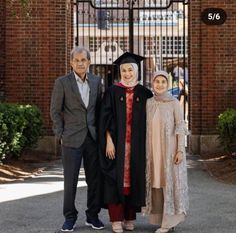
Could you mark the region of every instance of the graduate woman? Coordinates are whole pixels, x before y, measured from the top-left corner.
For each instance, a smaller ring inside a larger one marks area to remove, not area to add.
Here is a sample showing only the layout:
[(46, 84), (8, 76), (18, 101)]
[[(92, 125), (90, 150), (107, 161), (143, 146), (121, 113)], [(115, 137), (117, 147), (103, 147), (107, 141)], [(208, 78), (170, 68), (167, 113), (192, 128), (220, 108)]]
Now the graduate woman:
[(153, 76), (152, 82), (153, 86), (154, 96), (147, 101), (147, 134), (146, 138), (147, 142), (146, 149), (146, 154), (147, 158), (146, 165), (146, 189), (147, 193), (146, 198), (146, 213), (150, 214), (150, 223), (162, 225), (157, 229), (156, 233), (164, 233), (168, 232), (181, 222), (184, 221), (188, 207), (188, 196), (187, 173), (184, 136), (187, 132), (182, 113), (179, 101), (168, 93), (168, 74), (164, 71), (158, 71)]
[(123, 232), (123, 225), (126, 230), (134, 230), (134, 225), (133, 220), (136, 220), (136, 212), (140, 211), (141, 207), (145, 205), (145, 160), (146, 114), (146, 102), (148, 98), (152, 97), (152, 92), (138, 83), (139, 65), (143, 57), (126, 52), (122, 55), (114, 62), (119, 67), (120, 81), (109, 88), (104, 95), (101, 108), (99, 134), (100, 142), (100, 157), (101, 165), (104, 176), (104, 202), (108, 209), (113, 231), (118, 233)]

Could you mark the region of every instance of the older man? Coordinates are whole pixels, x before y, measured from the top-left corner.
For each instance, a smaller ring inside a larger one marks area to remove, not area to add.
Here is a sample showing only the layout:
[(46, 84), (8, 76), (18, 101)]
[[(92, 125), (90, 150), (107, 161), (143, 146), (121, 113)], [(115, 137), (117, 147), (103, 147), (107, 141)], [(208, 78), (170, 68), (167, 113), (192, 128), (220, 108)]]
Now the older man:
[(50, 111), (53, 124), (53, 129), (56, 136), (61, 143), (62, 147), (62, 160), (64, 171), (64, 199), (63, 214), (66, 219), (60, 231), (73, 231), (74, 226), (77, 219), (78, 212), (75, 206), (75, 201), (78, 178), (82, 158), (83, 158), (86, 180), (88, 187), (87, 196), (86, 225), (90, 226), (94, 229), (104, 229), (103, 223), (99, 220), (98, 215), (100, 211), (99, 197), (100, 189), (100, 172), (96, 139), (96, 128), (97, 110), (100, 99), (101, 91), (101, 81), (99, 77), (87, 72), (90, 62), (90, 54), (85, 48), (77, 47), (71, 51), (71, 64), (73, 71), (65, 76), (56, 79), (52, 94)]

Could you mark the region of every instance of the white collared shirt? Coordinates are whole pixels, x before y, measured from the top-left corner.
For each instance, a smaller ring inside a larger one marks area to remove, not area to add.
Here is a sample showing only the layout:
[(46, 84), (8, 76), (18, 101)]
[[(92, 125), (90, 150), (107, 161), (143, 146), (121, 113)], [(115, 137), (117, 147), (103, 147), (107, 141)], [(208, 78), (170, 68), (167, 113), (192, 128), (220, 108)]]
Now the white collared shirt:
[(90, 89), (89, 87), (87, 74), (86, 73), (85, 81), (81, 81), (83, 80), (74, 72), (74, 73), (76, 80), (79, 90), (82, 100), (87, 109), (89, 102), (89, 95)]

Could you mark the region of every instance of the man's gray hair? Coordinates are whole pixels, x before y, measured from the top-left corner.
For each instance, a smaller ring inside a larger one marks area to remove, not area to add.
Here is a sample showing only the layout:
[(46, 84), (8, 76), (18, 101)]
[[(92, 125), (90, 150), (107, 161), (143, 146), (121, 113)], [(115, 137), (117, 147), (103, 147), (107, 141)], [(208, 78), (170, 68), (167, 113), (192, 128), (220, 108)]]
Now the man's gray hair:
[(90, 53), (86, 48), (82, 47), (74, 47), (71, 51), (70, 55), (70, 59), (73, 60), (75, 54), (77, 53), (81, 53), (85, 52), (88, 60), (92, 59), (91, 58)]

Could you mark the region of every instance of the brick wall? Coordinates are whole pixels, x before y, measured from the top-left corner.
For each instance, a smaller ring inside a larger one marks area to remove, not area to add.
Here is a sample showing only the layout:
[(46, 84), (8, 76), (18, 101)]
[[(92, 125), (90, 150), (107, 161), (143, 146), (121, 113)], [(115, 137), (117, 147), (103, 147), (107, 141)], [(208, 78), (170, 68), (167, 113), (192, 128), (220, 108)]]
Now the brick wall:
[(5, 69), (5, 0), (0, 0), (0, 102), (4, 100), (4, 87)]
[[(4, 96), (5, 100), (10, 102), (33, 103), (39, 106), (43, 113), (44, 117), (44, 123), (47, 134), (52, 136), (51, 127), (51, 121), (49, 115), (49, 108), (51, 93), (54, 81), (56, 77), (63, 75), (70, 70), (69, 61), (69, 52), (72, 47), (72, 6), (70, 0), (44, 0), (40, 1), (30, 0), (30, 18), (23, 16), (19, 6), (15, 1), (13, 10), (5, 0), (0, 0), (0, 70), (0, 94), (5, 90)], [(197, 153), (203, 151), (204, 136), (212, 137), (216, 134), (216, 125), (217, 117), (221, 112), (230, 107), (236, 108), (236, 17), (236, 2), (232, 0), (219, 1), (215, 0), (191, 0), (189, 8), (190, 12), (189, 26), (190, 50), (190, 127), (191, 131), (190, 146), (193, 145), (193, 152)], [(228, 17), (226, 22), (220, 26), (206, 26), (200, 19), (201, 12), (207, 7), (218, 7), (223, 8), (226, 12)], [(16, 11), (18, 16), (12, 16), (12, 10)], [(211, 140), (209, 144), (214, 144)], [(205, 148), (209, 147), (205, 143)]]
[[(61, 76), (68, 72), (70, 68), (69, 66), (68, 55), (72, 45), (71, 8), (70, 1), (60, 0), (50, 1), (52, 0), (44, 0), (40, 1), (32, 0), (29, 6), (29, 12), (30, 16), (28, 17), (21, 11), (20, 5), (14, 4), (14, 9), (7, 3), (6, 32), (6, 69), (5, 82), (6, 90), (5, 97), (8, 102), (30, 103), (35, 104), (40, 108), (44, 116), (44, 124), (47, 134), (51, 135), (51, 122), (49, 114), (49, 108), (51, 93), (54, 81), (56, 77)], [(17, 11), (17, 16), (12, 16), (12, 10)]]
[[(191, 92), (191, 111), (190, 116), (191, 134), (200, 136), (209, 135), (213, 135), (217, 133), (216, 128), (217, 117), (220, 113), (228, 108), (232, 107), (236, 108), (236, 25), (236, 2), (231, 0), (226, 1), (208, 0), (192, 0), (190, 3), (190, 11), (191, 17), (190, 22), (191, 44), (191, 59), (190, 64), (191, 82), (190, 86)], [(224, 9), (227, 14), (227, 20), (223, 25), (217, 26), (209, 26), (200, 21), (200, 13), (206, 8), (211, 8), (211, 7)]]

